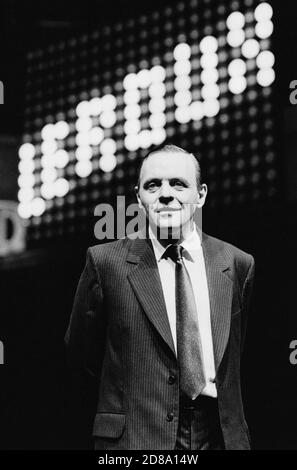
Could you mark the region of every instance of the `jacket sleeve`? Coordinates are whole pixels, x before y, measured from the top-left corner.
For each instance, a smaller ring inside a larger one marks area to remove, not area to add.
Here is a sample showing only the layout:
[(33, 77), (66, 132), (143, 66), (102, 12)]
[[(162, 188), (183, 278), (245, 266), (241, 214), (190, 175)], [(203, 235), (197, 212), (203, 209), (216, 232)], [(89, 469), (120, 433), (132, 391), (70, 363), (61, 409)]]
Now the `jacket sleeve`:
[(247, 324), (247, 320), (249, 311), (251, 305), (251, 301), (253, 289), (254, 280), (255, 266), (255, 262), (252, 256), (250, 258), (250, 262), (246, 277), (244, 283), (242, 293), (242, 326), (241, 349), (242, 354), (245, 340)]
[(104, 352), (105, 334), (106, 329), (102, 306), (103, 302), (102, 290), (99, 276), (95, 267), (90, 247), (87, 251), (85, 266), (80, 278), (76, 292), (69, 324), (65, 337), (65, 341), (67, 349), (67, 358), (70, 366), (76, 369), (82, 369), (93, 376), (98, 377)]

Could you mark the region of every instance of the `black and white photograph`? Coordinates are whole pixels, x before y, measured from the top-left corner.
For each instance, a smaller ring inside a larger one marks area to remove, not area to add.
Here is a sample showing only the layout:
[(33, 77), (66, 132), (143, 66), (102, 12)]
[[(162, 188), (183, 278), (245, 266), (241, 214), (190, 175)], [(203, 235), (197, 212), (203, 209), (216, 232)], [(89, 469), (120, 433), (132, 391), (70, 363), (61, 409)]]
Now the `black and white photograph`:
[(80, 2), (49, 0), (0, 0), (0, 462), (6, 451), (81, 451), (96, 455), (95, 465), (174, 464), (198, 465), (204, 450), (281, 451), (297, 449), (297, 319), (294, 295), (297, 284), (297, 4), (272, 0), (87, 0)]

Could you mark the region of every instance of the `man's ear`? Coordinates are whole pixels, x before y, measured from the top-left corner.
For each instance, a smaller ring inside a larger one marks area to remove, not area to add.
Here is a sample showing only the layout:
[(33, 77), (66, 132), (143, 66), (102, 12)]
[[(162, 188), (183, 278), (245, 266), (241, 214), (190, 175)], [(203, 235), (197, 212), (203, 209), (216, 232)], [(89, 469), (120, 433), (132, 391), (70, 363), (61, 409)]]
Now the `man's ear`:
[(140, 197), (139, 196), (139, 187), (137, 186), (135, 186), (134, 189), (138, 203), (139, 207), (142, 208), (143, 208)]
[(200, 208), (203, 206), (206, 200), (206, 198), (208, 190), (207, 186), (204, 182), (204, 184), (201, 184), (199, 189), (198, 190), (198, 194), (197, 207)]

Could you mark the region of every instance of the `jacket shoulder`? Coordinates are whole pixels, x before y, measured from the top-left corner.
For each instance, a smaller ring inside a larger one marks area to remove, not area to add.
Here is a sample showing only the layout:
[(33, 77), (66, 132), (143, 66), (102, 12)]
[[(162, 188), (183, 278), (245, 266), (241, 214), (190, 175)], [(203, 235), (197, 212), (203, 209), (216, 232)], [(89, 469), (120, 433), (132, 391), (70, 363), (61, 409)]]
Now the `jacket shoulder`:
[(127, 255), (131, 241), (127, 237), (122, 239), (110, 242), (95, 245), (88, 248), (87, 252), (95, 263), (101, 262), (107, 259), (111, 260), (111, 259), (115, 258), (124, 257)]
[(220, 252), (226, 259), (230, 261), (232, 260), (236, 262), (237, 261), (250, 265), (250, 264), (254, 264), (254, 259), (252, 255), (248, 253), (234, 245), (230, 243), (215, 237), (211, 236), (207, 234), (203, 234), (206, 240), (214, 246), (216, 251)]

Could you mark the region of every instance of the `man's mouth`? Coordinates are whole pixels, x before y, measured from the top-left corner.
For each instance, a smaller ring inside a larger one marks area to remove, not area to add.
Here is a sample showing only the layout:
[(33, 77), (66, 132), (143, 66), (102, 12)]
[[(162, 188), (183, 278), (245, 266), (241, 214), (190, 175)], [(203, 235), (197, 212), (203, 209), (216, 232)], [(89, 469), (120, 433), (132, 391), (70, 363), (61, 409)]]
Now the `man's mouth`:
[(163, 209), (159, 209), (155, 212), (160, 213), (171, 213), (180, 211), (180, 208), (161, 208)]

